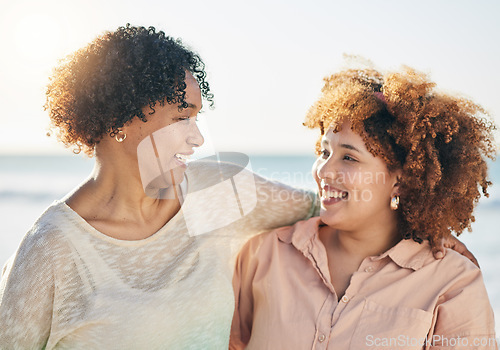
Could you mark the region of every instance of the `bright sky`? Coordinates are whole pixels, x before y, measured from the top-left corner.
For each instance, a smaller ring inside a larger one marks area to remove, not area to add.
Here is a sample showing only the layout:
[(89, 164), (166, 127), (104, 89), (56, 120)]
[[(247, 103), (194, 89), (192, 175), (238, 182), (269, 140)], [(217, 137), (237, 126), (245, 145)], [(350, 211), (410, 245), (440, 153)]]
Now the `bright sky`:
[(500, 76), (500, 1), (449, 0), (333, 1), (254, 0), (250, 2), (214, 0), (143, 0), (75, 0), (67, 1), (45, 0), (0, 1), (0, 153), (46, 153), (69, 152), (44, 135), (48, 119), (43, 109), (45, 84), (52, 68), (60, 58), (84, 45), (104, 30), (112, 30), (128, 22), (134, 25), (154, 26), (172, 36), (181, 38), (201, 55), (207, 65), (209, 80), (216, 98), (216, 110), (206, 112), (210, 136), (216, 149), (256, 153), (311, 153), (317, 132), (305, 130), (301, 124), (307, 110), (317, 97), (322, 85), (322, 77), (341, 68), (343, 54), (359, 54), (371, 60), (382, 69), (397, 68), (403, 63), (429, 73), (442, 89), (463, 94), (482, 104), (500, 122), (500, 99), (498, 95)]

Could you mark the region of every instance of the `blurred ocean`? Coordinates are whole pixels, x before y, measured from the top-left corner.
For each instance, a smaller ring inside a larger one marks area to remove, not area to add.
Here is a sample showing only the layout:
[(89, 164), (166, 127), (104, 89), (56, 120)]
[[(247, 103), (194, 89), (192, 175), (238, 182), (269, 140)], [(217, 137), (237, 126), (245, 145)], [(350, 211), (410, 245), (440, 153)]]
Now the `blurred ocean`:
[[(59, 199), (84, 180), (93, 168), (94, 160), (81, 156), (0, 156), (0, 267), (15, 251), (23, 236), (38, 217), (55, 199)], [(490, 190), (490, 198), (482, 198), (476, 212), (476, 221), (473, 225), (473, 234), (464, 231), (461, 239), (475, 255), (480, 263), (491, 302), (495, 311), (497, 323), (497, 338), (500, 334), (500, 276), (496, 270), (500, 263), (500, 161), (490, 164), (490, 177), (495, 185)], [(315, 156), (267, 156), (250, 156), (252, 170), (266, 177), (284, 182), (295, 186), (314, 189), (315, 185), (310, 172)]]

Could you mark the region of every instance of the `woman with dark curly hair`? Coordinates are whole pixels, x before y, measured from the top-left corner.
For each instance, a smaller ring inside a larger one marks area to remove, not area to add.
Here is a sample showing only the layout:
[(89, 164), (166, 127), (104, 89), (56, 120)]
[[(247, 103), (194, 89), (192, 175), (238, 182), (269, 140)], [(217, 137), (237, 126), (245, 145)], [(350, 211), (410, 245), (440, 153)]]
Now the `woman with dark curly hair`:
[(102, 35), (80, 50), (69, 56), (54, 70), (47, 92), (47, 108), (58, 137), (65, 144), (96, 158), (96, 165), (90, 177), (64, 198), (55, 202), (45, 211), (25, 237), (16, 253), (3, 268), (0, 286), (0, 349), (227, 349), (234, 304), (231, 281), (236, 250), (246, 239), (262, 230), (289, 224), (308, 217), (315, 211), (316, 195), (268, 181), (235, 166), (208, 160), (186, 164), (188, 157), (204, 142), (195, 120), (205, 98), (211, 105), (212, 99), (202, 59), (180, 43), (154, 28), (126, 26)]
[(493, 125), (481, 107), (467, 99), (457, 98), (434, 91), (434, 84), (424, 75), (408, 68), (385, 76), (374, 70), (346, 70), (326, 78), (321, 97), (308, 114), (305, 125), (322, 131), (317, 146), (318, 159), (312, 168), (321, 194), (320, 216), (257, 236), (247, 243), (238, 258), (234, 280), (236, 307), (231, 336), (230, 348), (265, 349), (496, 349), (493, 314), (479, 268), (452, 250), (441, 261), (432, 258), (431, 249), (441, 238), (460, 233), (474, 222), (473, 210), (482, 193), (487, 196), (487, 158), (494, 158)]

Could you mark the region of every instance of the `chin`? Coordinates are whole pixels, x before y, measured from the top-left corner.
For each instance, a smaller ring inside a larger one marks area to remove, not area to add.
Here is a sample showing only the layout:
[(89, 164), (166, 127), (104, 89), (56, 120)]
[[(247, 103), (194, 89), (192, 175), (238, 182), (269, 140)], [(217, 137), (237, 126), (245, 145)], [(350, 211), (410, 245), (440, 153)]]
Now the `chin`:
[(320, 217), (322, 222), (332, 228), (339, 229), (344, 229), (345, 224), (348, 219), (340, 217), (337, 213), (333, 213), (329, 212), (325, 209), (322, 208), (320, 212)]
[(170, 188), (173, 184), (177, 185), (181, 183), (184, 179), (185, 169), (176, 168), (155, 178), (145, 186), (144, 191), (146, 195), (152, 198), (157, 198), (164, 197), (164, 190)]
[(179, 184), (184, 180), (185, 171), (186, 170), (179, 167), (172, 169), (167, 176), (169, 177), (169, 183), (170, 185), (174, 184), (178, 185)]

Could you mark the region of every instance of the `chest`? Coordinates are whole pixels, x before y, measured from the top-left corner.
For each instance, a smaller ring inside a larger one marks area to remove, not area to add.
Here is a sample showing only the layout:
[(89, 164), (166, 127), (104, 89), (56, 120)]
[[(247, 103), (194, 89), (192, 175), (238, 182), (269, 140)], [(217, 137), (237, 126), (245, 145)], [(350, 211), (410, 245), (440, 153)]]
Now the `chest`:
[(126, 216), (122, 217), (114, 216), (109, 216), (94, 218), (87, 218), (85, 219), (93, 228), (109, 237), (121, 240), (129, 240), (129, 241), (146, 239), (156, 233), (172, 219), (179, 210), (180, 207), (176, 207), (171, 210), (165, 210), (159, 211), (146, 220), (138, 221)]
[(339, 299), (344, 295), (350, 283), (352, 275), (358, 270), (362, 260), (353, 258), (353, 257), (344, 256), (337, 254), (327, 254), (328, 264), (328, 271), (322, 272), (330, 277), (330, 281), (335, 291), (335, 293)]
[[(427, 277), (413, 274), (403, 269), (398, 272), (381, 269), (375, 264), (364, 263), (353, 273), (343, 273), (342, 284), (329, 283), (325, 268), (318, 268), (318, 262), (313, 263), (307, 259), (295, 259), (296, 265), (280, 276), (279, 283), (268, 281), (257, 272), (253, 281), (254, 301), (254, 316), (251, 341), (249, 349), (276, 348), (325, 349), (360, 349), (367, 348), (367, 342), (393, 338), (399, 336), (409, 339), (415, 339), (415, 344), (402, 348), (407, 349), (421, 349), (420, 340), (425, 339), (432, 326), (433, 306), (437, 303), (436, 292), (419, 293), (418, 298), (410, 297), (408, 290), (418, 290)], [(274, 337), (265, 336), (271, 328), (273, 334), (287, 334), (286, 339), (278, 336), (279, 342), (275, 342)], [(386, 348), (395, 349), (401, 348), (394, 344)], [(343, 291), (343, 295), (338, 297), (337, 290)], [(373, 343), (372, 347), (382, 345)]]
[(213, 348), (226, 348), (234, 305), (234, 300), (231, 282), (232, 271), (222, 261), (227, 260), (208, 242), (198, 242), (189, 240), (181, 242), (168, 241), (175, 246), (164, 247), (163, 255), (168, 256), (167, 249), (171, 247), (176, 254), (167, 258), (158, 255), (146, 264), (150, 252), (133, 256), (129, 251), (128, 260), (121, 264), (118, 260), (110, 259), (107, 255), (118, 256), (99, 247), (92, 252), (80, 250), (78, 256), (83, 257), (81, 261), (74, 261), (74, 268), (58, 275), (60, 287), (56, 296), (53, 326), (47, 348), (62, 348), (80, 349), (96, 348), (117, 349), (136, 348), (153, 349), (176, 348), (202, 348), (206, 346)]

